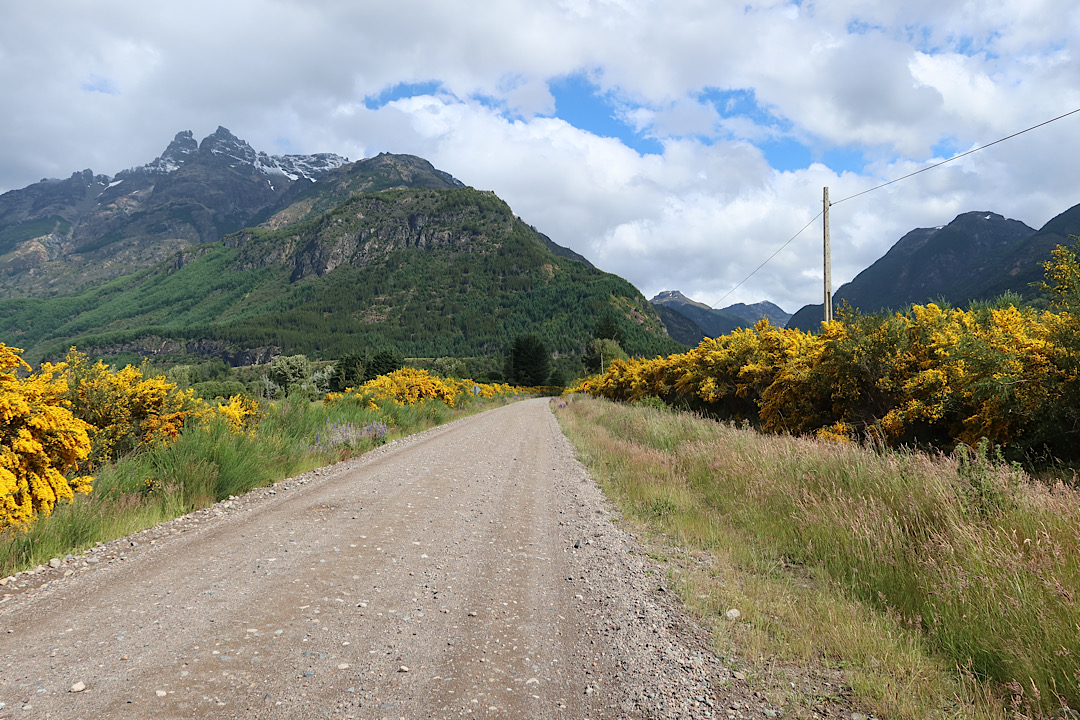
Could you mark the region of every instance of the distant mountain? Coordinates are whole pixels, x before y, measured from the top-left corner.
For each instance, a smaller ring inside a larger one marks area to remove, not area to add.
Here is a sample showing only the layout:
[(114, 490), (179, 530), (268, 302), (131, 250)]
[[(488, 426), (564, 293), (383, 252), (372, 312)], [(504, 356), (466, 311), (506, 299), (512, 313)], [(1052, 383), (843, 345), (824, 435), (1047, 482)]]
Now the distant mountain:
[[(834, 293), (834, 308), (846, 300), (852, 307), (866, 313), (882, 310), (902, 310), (912, 304), (943, 300), (955, 306), (965, 306), (973, 300), (993, 298), (1011, 290), (1024, 297), (1032, 297), (1036, 292), (1030, 285), (1043, 277), (1041, 262), (1050, 259), (1050, 252), (1056, 244), (1067, 242), (1067, 234), (1080, 232), (1080, 206), (1076, 206), (1050, 221), (1038, 232), (1021, 222), (987, 211), (963, 213), (946, 226), (916, 229), (906, 234), (881, 258)], [(823, 316), (822, 304), (802, 307), (789, 321), (787, 326), (816, 331)]]
[(1032, 284), (1043, 280), (1045, 271), (1042, 263), (1052, 259), (1052, 251), (1059, 245), (1075, 246), (1076, 242), (1071, 237), (1080, 236), (1080, 205), (1076, 205), (1051, 219), (1033, 235), (1018, 243), (1004, 256), (998, 272), (989, 274), (969, 290), (973, 298), (992, 298), (1010, 290), (1026, 297), (1032, 297), (1037, 292)]
[(726, 314), (735, 316), (751, 326), (762, 319), (768, 319), (771, 324), (778, 327), (784, 327), (792, 315), (778, 306), (768, 301), (763, 301), (750, 305), (739, 303), (724, 307), (720, 311)]
[[(322, 194), (298, 193), (261, 225), (227, 235), (222, 241), (191, 247), (154, 266), (66, 296), (0, 300), (0, 341), (27, 347), (30, 360), (60, 357), (72, 343), (93, 354), (149, 357), (178, 363), (194, 357), (220, 357), (235, 365), (265, 360), (275, 354), (302, 352), (321, 359), (387, 346), (413, 357), (499, 353), (519, 334), (538, 333), (550, 349), (561, 354), (581, 353), (600, 317), (614, 315), (628, 353), (651, 355), (678, 351), (652, 307), (627, 281), (553, 252), (543, 237), (520, 219), (495, 194), (457, 185), (410, 156), (382, 156), (365, 161), (374, 174), (414, 172), (444, 187), (351, 190), (344, 201), (322, 213), (311, 210), (329, 202)], [(358, 177), (355, 165), (334, 169), (311, 185), (333, 195)]]
[(654, 306), (664, 306), (690, 320), (708, 337), (715, 337), (726, 334), (741, 326), (742, 320), (736, 317), (711, 308), (707, 305), (690, 299), (677, 290), (659, 292), (650, 302)]
[[(701, 333), (703, 337), (715, 337), (729, 333), (736, 328), (750, 327), (763, 318), (767, 318), (772, 324), (783, 327), (791, 316), (773, 303), (765, 301), (750, 305), (739, 303), (720, 309), (714, 309), (703, 303), (690, 299), (677, 290), (659, 292), (650, 302), (659, 311), (662, 307), (668, 312), (660, 312), (672, 338), (689, 345), (697, 345), (701, 339), (696, 333)], [(693, 323), (693, 327), (684, 327), (677, 318), (670, 316), (672, 312)]]
[[(552, 252), (558, 256), (578, 261), (590, 268), (596, 268), (593, 264), (583, 256), (569, 248), (557, 244), (546, 235), (537, 231), (539, 237)], [(535, 231), (535, 226), (531, 228)]]
[(376, 156), (330, 169), (311, 183), (296, 183), (285, 192), (275, 206), (268, 207), (263, 224), (271, 228), (276, 228), (322, 215), (358, 193), (373, 193), (393, 189), (418, 189), (441, 190), (465, 186), (461, 182), (448, 173), (435, 168), (425, 159), (410, 155), (382, 153)]
[(409, 356), (472, 355), (500, 352), (519, 334), (536, 333), (558, 354), (581, 353), (600, 317), (614, 316), (630, 353), (653, 354), (678, 351), (652, 306), (624, 279), (596, 270), (586, 259), (523, 222), (493, 193), (474, 190), (420, 157), (385, 153), (353, 163), (335, 154), (269, 156), (221, 128), (198, 143), (190, 132), (179, 132), (158, 159), (110, 177), (84, 171), (64, 180), (46, 180), (0, 196), (0, 298), (0, 341), (28, 348), (27, 358), (58, 357), (72, 344), (94, 354), (180, 361), (193, 357), (220, 357), (235, 365), (263, 361), (279, 352), (302, 352), (326, 358), (390, 346)]
[(681, 344), (691, 347), (695, 347), (706, 337), (706, 333), (693, 321), (669, 305), (661, 303), (652, 303), (670, 337)]
[(221, 127), (198, 143), (190, 131), (179, 132), (159, 157), (147, 164), (125, 170), (112, 177), (83, 170), (64, 180), (43, 180), (27, 187), (0, 195), (0, 296), (58, 295), (152, 265), (196, 244), (213, 241), (252, 223), (326, 173), (344, 165), (348, 159), (334, 154), (268, 156)]

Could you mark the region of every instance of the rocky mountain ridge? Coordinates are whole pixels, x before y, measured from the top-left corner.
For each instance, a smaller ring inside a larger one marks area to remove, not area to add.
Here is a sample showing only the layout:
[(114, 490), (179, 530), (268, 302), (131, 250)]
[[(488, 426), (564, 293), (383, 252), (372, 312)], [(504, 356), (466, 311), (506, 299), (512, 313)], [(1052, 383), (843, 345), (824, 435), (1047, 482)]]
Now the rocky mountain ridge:
[[(553, 243), (519, 218), (493, 193), (461, 186), (434, 172), (419, 157), (383, 155), (333, 170), (309, 186), (321, 194), (300, 193), (263, 223), (179, 252), (166, 261), (69, 296), (0, 300), (0, 342), (18, 343), (33, 361), (61, 357), (72, 344), (92, 354), (110, 357), (152, 357), (163, 362), (185, 362), (192, 357), (217, 357), (231, 364), (259, 361), (277, 354), (301, 353), (328, 359), (379, 348), (393, 348), (409, 357), (500, 355), (515, 337), (534, 332), (558, 355), (581, 354), (600, 316), (615, 316), (627, 352), (652, 355), (678, 351), (651, 306), (630, 283), (552, 250)], [(353, 193), (324, 213), (316, 210), (342, 189), (340, 185), (376, 188)], [(417, 187), (382, 187), (404, 173), (416, 180)]]
[(715, 337), (726, 334), (739, 327), (749, 327), (766, 317), (773, 325), (784, 326), (791, 316), (781, 308), (768, 301), (751, 304), (738, 303), (718, 309), (692, 299), (677, 290), (661, 291), (650, 300), (650, 304), (658, 310), (672, 338), (686, 345), (695, 346), (705, 337)]
[(190, 131), (178, 132), (162, 154), (151, 162), (108, 176), (83, 170), (64, 180), (49, 179), (0, 195), (0, 297), (61, 295), (148, 266), (196, 244), (217, 240), (224, 235), (256, 222), (296, 193), (292, 188), (314, 184), (320, 177), (347, 164), (348, 159), (332, 153), (272, 156), (259, 151), (221, 127), (198, 143)]
[(312, 181), (325, 172), (336, 168), (348, 162), (348, 158), (332, 153), (320, 153), (309, 155), (279, 155), (271, 156), (264, 152), (256, 151), (245, 141), (238, 138), (227, 129), (221, 126), (214, 132), (198, 143), (190, 130), (178, 132), (161, 156), (149, 163), (122, 171), (116, 175), (115, 181), (141, 173), (166, 174), (178, 171), (191, 160), (207, 153), (220, 157), (234, 169), (245, 164), (268, 176), (284, 176), (291, 182), (302, 178)]

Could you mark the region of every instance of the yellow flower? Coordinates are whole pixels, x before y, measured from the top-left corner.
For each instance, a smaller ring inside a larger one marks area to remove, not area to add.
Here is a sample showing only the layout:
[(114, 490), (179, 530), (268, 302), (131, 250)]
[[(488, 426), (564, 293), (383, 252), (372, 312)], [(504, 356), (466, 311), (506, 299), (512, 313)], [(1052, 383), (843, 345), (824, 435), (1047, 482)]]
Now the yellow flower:
[(76, 493), (90, 493), (92, 478), (88, 476), (65, 477), (90, 453), (89, 425), (71, 414), (64, 396), (69, 386), (55, 367), (47, 365), (23, 378), (18, 377), (19, 370), (32, 370), (20, 357), (22, 350), (0, 343), (0, 529), (28, 526), (38, 514), (48, 516), (57, 502), (64, 500), (71, 501)]
[(176, 439), (189, 417), (198, 417), (207, 412), (206, 403), (194, 397), (193, 391), (178, 391), (175, 384), (160, 376), (146, 377), (143, 370), (130, 365), (116, 371), (100, 360), (91, 365), (85, 355), (72, 348), (62, 364), (42, 366), (63, 374), (69, 386), (66, 396), (75, 415), (89, 424), (92, 445), (91, 466), (98, 465), (137, 449), (171, 442)]

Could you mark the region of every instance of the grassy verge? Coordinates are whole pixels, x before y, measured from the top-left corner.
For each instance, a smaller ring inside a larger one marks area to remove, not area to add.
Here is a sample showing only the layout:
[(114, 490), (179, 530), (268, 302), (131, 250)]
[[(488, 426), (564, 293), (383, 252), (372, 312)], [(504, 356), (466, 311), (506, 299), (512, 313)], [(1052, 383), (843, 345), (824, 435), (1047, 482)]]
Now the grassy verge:
[[(645, 526), (671, 547), (673, 584), (713, 630), (718, 653), (744, 666), (797, 717), (843, 697), (822, 690), (828, 669), (839, 670), (856, 706), (881, 717), (965, 717), (988, 718), (1053, 716), (1064, 706), (1080, 707), (1080, 607), (1080, 492), (1060, 485), (1048, 487), (976, 453), (965, 460), (766, 435), (662, 409), (574, 398), (557, 414), (591, 471), (628, 518)], [(815, 668), (820, 682), (792, 682), (795, 666)], [(724, 618), (731, 607), (742, 613), (735, 623)]]
[(246, 433), (233, 434), (222, 420), (188, 426), (175, 442), (132, 455), (100, 469), (91, 494), (77, 497), (73, 503), (58, 505), (50, 517), (40, 519), (27, 531), (8, 531), (0, 534), (0, 578), (111, 539), (124, 536), (225, 499), (367, 451), (386, 442), (504, 403), (504, 399), (486, 401), (469, 398), (462, 407), (453, 408), (433, 399), (402, 407), (391, 401), (377, 401), (376, 408), (348, 401), (330, 405), (289, 400), (278, 403)]

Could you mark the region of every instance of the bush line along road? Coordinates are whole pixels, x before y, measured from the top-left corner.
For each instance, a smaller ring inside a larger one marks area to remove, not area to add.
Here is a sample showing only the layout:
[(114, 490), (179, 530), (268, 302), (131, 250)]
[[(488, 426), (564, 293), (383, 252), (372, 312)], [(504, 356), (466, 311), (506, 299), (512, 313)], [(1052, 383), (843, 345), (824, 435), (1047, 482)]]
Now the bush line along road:
[(563, 717), (567, 718), (765, 716), (775, 712), (706, 649), (705, 634), (685, 616), (632, 536), (614, 523), (612, 510), (575, 458), (544, 399), (533, 399), (490, 411), (394, 443), (363, 456), (229, 501), (87, 553), (38, 574), (48, 583), (12, 593), (0, 606), (0, 717), (83, 718), (306, 718)]

